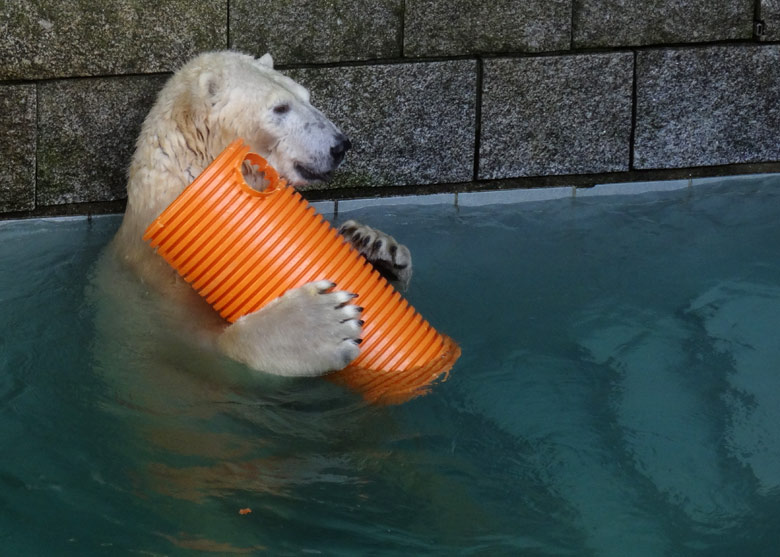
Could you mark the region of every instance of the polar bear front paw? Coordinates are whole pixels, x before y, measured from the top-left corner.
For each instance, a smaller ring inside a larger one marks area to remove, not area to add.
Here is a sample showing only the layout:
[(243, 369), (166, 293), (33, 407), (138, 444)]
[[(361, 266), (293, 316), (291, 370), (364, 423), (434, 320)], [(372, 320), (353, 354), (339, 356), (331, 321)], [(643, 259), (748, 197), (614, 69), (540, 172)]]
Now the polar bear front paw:
[(229, 356), (257, 370), (288, 376), (315, 376), (342, 369), (358, 356), (363, 322), (359, 319), (363, 308), (351, 303), (357, 295), (343, 291), (333, 291), (335, 284), (328, 280), (319, 280), (289, 291), (260, 310), (242, 317), (224, 330), (218, 341), (220, 348)]
[(411, 255), (407, 247), (399, 243), (392, 237), (382, 232), (352, 220), (348, 220), (340, 226), (339, 231), (352, 245), (356, 249), (375, 267), (377, 271), (397, 288), (404, 290), (408, 287), (412, 274), (412, 266)]

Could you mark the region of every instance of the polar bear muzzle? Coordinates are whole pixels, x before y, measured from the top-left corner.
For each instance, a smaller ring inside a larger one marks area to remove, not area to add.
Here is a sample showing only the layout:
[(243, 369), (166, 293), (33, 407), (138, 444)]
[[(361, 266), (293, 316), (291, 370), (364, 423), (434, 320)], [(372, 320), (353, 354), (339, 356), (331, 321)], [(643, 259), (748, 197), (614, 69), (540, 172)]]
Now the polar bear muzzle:
[(316, 181), (326, 181), (330, 179), (333, 173), (343, 161), (346, 151), (351, 148), (351, 142), (344, 134), (339, 132), (335, 137), (335, 143), (330, 149), (330, 159), (326, 164), (319, 168), (299, 162), (294, 163), (294, 168), (301, 178), (309, 182)]

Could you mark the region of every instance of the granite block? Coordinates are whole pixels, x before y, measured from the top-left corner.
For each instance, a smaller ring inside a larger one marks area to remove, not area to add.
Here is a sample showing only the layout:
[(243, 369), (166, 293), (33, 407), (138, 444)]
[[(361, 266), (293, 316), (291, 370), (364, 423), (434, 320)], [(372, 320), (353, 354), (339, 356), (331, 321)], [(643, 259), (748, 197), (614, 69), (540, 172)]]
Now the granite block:
[(479, 178), (493, 179), (523, 176), (590, 173), (628, 170), (632, 111), (633, 54), (628, 53), (601, 54), (485, 60), (484, 65)]
[(7, 212), (33, 209), (35, 201), (35, 172), (36, 116), (36, 90), (34, 85), (0, 86), (0, 157), (3, 162), (0, 166), (0, 212)]
[(58, 0), (6, 0), (0, 13), (0, 79), (27, 79), (171, 71), (199, 51), (226, 47), (227, 41), (227, 0), (167, 0), (163, 2), (146, 2), (139, 0), (107, 0), (99, 2), (76, 0), (65, 2)]
[(750, 39), (752, 35), (752, 25), (754, 10), (754, 0), (689, 0), (682, 2), (678, 0), (574, 0), (573, 9), (572, 41), (574, 47), (598, 47), (700, 42), (734, 39)]
[(290, 70), (286, 73), (310, 89), (312, 102), (337, 124), (351, 139), (353, 147), (330, 187), (347, 187), (409, 185), (468, 181), (472, 180), (475, 136), (476, 79), (477, 69), (475, 60)]
[(731, 45), (699, 48), (646, 51), (637, 54), (637, 116), (634, 149), (635, 167), (640, 169), (703, 166), (753, 162), (780, 161), (780, 144), (776, 133), (780, 126), (780, 45), (746, 46)]
[(403, 0), (232, 0), (230, 4), (230, 39), (231, 47), (257, 55), (270, 52), (277, 64), (325, 62), (375, 59), (400, 56), (403, 19)]
[(430, 56), (449, 56), (461, 54), (519, 52), (535, 52), (568, 49), (570, 45), (571, 15), (571, 0), (495, 0), (488, 2), (475, 2), (471, 0), (406, 0), (404, 39), (404, 55), (413, 57)]
[(165, 76), (97, 78), (53, 81), (39, 84), (39, 131), (37, 204), (44, 205), (115, 200), (125, 198), (126, 173), (138, 134), (145, 116), (166, 80)]
[(774, 41), (780, 41), (780, 0), (761, 0), (761, 18), (764, 22), (765, 28), (765, 40)]

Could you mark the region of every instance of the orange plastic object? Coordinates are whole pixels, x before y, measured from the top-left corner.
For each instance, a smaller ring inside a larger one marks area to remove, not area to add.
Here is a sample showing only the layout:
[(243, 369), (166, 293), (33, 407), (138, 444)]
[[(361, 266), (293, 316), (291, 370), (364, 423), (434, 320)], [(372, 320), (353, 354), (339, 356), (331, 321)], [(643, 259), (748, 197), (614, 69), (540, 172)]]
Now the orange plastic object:
[[(358, 294), (364, 323), (360, 355), (347, 368), (327, 376), (360, 392), (369, 402), (398, 403), (426, 392), (431, 382), (451, 369), (461, 352), (453, 340), (432, 328), (371, 265), (292, 188), (279, 178), (277, 172), (239, 139), (230, 144), (203, 172), (147, 229), (144, 238), (230, 323), (246, 314), (256, 311), (288, 290), (316, 280), (327, 279), (336, 283), (336, 288)], [(270, 184), (262, 191), (253, 190), (245, 181), (240, 168), (245, 160), (258, 167)]]

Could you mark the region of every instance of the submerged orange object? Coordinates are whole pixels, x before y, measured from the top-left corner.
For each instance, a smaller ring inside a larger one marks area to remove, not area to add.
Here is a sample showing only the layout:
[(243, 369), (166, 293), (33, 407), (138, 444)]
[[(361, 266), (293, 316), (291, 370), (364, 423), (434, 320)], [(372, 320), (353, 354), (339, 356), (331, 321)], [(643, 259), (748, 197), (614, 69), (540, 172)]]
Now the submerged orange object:
[[(239, 139), (230, 144), (145, 231), (144, 239), (228, 321), (233, 322), (241, 316), (258, 310), (287, 291), (312, 281), (327, 279), (336, 283), (336, 288), (358, 294), (364, 323), (360, 354), (348, 367), (327, 377), (362, 393), (369, 402), (398, 403), (424, 393), (433, 381), (450, 370), (460, 355), (460, 349), (452, 339), (439, 333), (326, 221), (261, 157), (253, 152)], [(245, 181), (241, 169), (245, 160), (259, 168), (270, 184), (262, 191), (253, 190)]]

